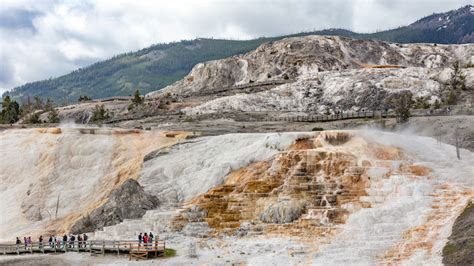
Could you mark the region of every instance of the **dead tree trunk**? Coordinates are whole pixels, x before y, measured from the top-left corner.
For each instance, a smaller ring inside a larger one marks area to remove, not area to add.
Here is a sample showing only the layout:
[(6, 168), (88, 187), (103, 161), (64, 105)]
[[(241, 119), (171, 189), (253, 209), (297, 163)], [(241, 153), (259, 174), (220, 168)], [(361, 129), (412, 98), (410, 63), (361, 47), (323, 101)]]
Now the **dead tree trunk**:
[(458, 160), (461, 160), (460, 153), (459, 145), (460, 145), (458, 128), (456, 128), (454, 133), (455, 137), (455, 141), (456, 153)]

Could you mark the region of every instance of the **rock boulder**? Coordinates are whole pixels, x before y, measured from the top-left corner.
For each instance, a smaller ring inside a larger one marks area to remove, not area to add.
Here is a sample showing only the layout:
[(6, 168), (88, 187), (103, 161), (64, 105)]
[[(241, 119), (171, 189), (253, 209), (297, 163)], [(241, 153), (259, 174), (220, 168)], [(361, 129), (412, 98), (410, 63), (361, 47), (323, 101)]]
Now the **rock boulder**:
[(119, 188), (113, 191), (106, 203), (78, 221), (72, 226), (71, 231), (73, 234), (79, 233), (96, 231), (96, 230), (101, 229), (105, 226), (109, 226), (117, 224), (121, 222), (125, 219), (134, 219), (141, 218), (147, 211), (158, 207), (159, 203), (158, 199), (154, 196), (147, 194), (137, 181), (132, 179), (129, 179), (122, 184)]

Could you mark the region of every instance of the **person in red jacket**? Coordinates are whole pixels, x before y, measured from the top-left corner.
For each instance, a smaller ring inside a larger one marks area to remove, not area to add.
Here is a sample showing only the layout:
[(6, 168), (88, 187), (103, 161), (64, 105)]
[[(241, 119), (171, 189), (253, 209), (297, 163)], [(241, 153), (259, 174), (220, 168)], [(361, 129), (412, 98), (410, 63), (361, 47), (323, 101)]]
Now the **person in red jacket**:
[(147, 234), (148, 233), (144, 233), (143, 240), (145, 246), (148, 246), (148, 242), (149, 238)]

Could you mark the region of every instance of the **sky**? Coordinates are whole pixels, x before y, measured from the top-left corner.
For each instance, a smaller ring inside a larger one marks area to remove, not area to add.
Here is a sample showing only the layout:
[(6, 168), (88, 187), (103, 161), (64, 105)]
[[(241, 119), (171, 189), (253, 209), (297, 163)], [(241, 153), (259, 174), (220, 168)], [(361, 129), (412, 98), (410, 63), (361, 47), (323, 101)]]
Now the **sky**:
[(371, 32), (388, 29), (409, 24), (424, 16), (456, 9), (469, 4), (474, 4), (474, 0), (287, 0), (88, 0), (0, 0), (0, 94), (14, 87), (30, 82), (59, 76), (101, 60), (109, 58), (114, 55), (147, 47), (152, 44), (204, 37), (235, 39), (247, 39), (265, 36), (275, 36), (305, 31), (333, 28), (344, 28), (359, 32)]

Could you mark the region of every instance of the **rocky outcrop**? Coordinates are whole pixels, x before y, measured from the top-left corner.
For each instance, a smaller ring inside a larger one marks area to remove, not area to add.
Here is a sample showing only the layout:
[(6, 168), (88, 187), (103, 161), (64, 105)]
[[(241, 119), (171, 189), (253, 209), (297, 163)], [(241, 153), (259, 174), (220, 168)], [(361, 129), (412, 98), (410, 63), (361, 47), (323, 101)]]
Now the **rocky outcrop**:
[(313, 72), (340, 71), (383, 66), (391, 68), (408, 67), (436, 68), (449, 66), (454, 61), (459, 60), (464, 64), (472, 61), (473, 45), (456, 46), (423, 44), (397, 44), (371, 40), (359, 40), (336, 36), (304, 36), (284, 39), (276, 42), (271, 42), (263, 44), (254, 51), (249, 53), (220, 60), (211, 61), (199, 64), (194, 67), (188, 76), (172, 85), (167, 87), (161, 91), (149, 93), (148, 97), (158, 97), (166, 95), (175, 95), (182, 97), (205, 94), (219, 88), (225, 88), (243, 84), (273, 80), (294, 79), (304, 74), (309, 70)]
[(125, 219), (133, 219), (140, 218), (144, 215), (146, 211), (158, 207), (159, 203), (156, 197), (147, 194), (137, 181), (132, 179), (129, 179), (123, 183), (121, 187), (113, 191), (107, 202), (100, 207), (91, 212), (90, 214), (82, 218), (73, 225), (71, 229), (71, 233), (76, 233), (91, 232), (104, 227), (117, 224), (121, 222)]
[[(449, 77), (449, 68), (435, 68), (410, 67), (402, 69), (379, 69), (367, 68), (354, 70), (317, 72), (313, 70), (298, 78), (295, 82), (278, 86), (272, 89), (250, 94), (238, 94), (211, 100), (194, 107), (186, 108), (185, 112), (190, 115), (229, 112), (299, 112), (312, 114), (317, 113), (323, 114), (330, 110), (332, 114), (334, 110), (349, 111), (355, 111), (363, 109), (370, 110), (381, 110), (393, 108), (391, 99), (402, 93), (411, 92), (414, 99), (421, 97), (429, 98), (428, 103), (433, 104), (436, 100), (440, 101), (443, 88)], [(469, 88), (473, 88), (474, 74), (474, 69), (470, 68), (462, 70), (466, 76), (466, 84)]]
[(275, 223), (279, 224), (284, 223), (290, 223), (300, 218), (303, 213), (305, 209), (305, 203), (296, 201), (280, 201), (282, 202), (273, 203), (268, 206), (263, 212), (260, 216), (260, 221), (267, 223)]
[[(340, 111), (377, 110), (393, 109), (392, 99), (409, 90), (415, 98), (425, 99), (430, 105), (440, 100), (445, 86), (449, 79), (453, 62), (459, 61), (462, 66), (474, 63), (474, 44), (460, 45), (399, 44), (370, 40), (358, 40), (335, 36), (305, 36), (285, 39), (264, 44), (250, 53), (196, 65), (187, 77), (160, 91), (150, 93), (147, 97), (171, 101), (188, 115), (195, 115), (244, 112), (272, 112), (333, 113), (336, 109)], [(471, 89), (474, 81), (474, 73), (472, 68), (463, 68), (466, 79), (466, 86)], [(258, 84), (268, 84), (273, 82), (273, 86), (263, 87)], [(243, 89), (253, 85), (253, 90)]]
[(471, 201), (466, 207), (462, 213), (456, 220), (453, 226), (451, 235), (446, 245), (443, 250), (443, 263), (446, 265), (474, 265), (474, 206)]

